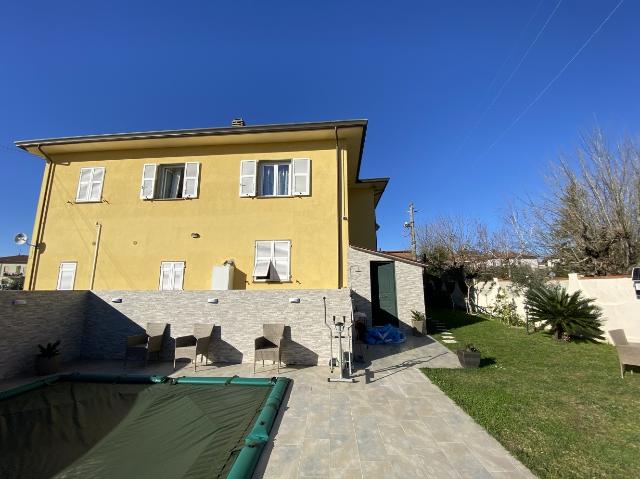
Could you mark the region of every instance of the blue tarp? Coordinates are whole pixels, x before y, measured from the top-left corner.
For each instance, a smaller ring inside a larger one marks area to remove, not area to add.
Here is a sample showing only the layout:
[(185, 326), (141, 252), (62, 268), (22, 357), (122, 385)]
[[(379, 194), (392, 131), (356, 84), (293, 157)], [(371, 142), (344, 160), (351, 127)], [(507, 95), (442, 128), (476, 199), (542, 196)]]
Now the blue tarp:
[(406, 342), (406, 337), (398, 328), (394, 327), (390, 324), (377, 327), (367, 328), (367, 333), (365, 337), (365, 342), (368, 344), (400, 344)]

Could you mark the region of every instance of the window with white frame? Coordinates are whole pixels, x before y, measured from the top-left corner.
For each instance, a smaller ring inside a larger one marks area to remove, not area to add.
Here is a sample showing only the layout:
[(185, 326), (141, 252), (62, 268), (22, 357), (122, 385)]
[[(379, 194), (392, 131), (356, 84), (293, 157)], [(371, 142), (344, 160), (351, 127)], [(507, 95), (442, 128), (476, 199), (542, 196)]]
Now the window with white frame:
[(57, 290), (73, 290), (74, 287), (76, 268), (77, 263), (73, 262), (62, 262), (59, 268), (59, 272), (57, 284)]
[(260, 185), (259, 192), (260, 196), (289, 196), (291, 179), (290, 175), (291, 161), (285, 161), (271, 162), (264, 161), (259, 163), (259, 177)]
[(76, 202), (97, 202), (101, 201), (101, 196), (105, 173), (105, 167), (90, 167), (88, 168), (81, 168), (76, 197)]
[(241, 161), (240, 182), (240, 197), (251, 197), (306, 196), (310, 195), (310, 183), (311, 171), (309, 158), (295, 158), (288, 160), (271, 161), (247, 160)]
[(184, 262), (162, 262), (160, 270), (159, 290), (183, 290), (183, 284), (185, 264)]
[(267, 241), (256, 241), (255, 246), (255, 257), (253, 277), (255, 281), (276, 282), (286, 282), (290, 280), (290, 259), (291, 243), (287, 240), (271, 240)]
[(140, 195), (141, 199), (163, 199), (194, 198), (198, 197), (199, 170), (199, 163), (195, 162), (188, 162), (180, 164), (145, 164), (143, 168)]

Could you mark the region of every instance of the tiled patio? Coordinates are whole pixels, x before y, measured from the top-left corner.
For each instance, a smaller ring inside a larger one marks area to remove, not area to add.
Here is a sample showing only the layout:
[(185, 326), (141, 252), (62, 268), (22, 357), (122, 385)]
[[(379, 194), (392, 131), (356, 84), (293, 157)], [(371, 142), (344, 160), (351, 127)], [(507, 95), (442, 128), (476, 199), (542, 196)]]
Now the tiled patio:
[[(255, 477), (274, 478), (403, 478), (516, 478), (535, 477), (423, 375), (418, 367), (458, 367), (457, 357), (443, 346), (429, 338), (411, 338), (401, 346), (375, 346), (361, 351), (366, 362), (359, 364), (355, 383), (327, 383), (328, 367), (282, 368), (281, 375), (294, 379), (283, 410), (275, 423), (273, 438), (264, 451)], [(197, 376), (253, 376), (251, 364), (205, 366), (199, 369)], [(69, 364), (67, 369), (85, 372), (122, 372), (122, 362), (94, 361)], [(147, 369), (127, 369), (131, 373), (174, 375), (194, 375), (192, 367), (185, 365), (174, 373), (170, 363), (151, 363)], [(275, 366), (258, 367), (256, 376), (275, 376)], [(0, 384), (0, 390), (15, 385), (18, 380)]]

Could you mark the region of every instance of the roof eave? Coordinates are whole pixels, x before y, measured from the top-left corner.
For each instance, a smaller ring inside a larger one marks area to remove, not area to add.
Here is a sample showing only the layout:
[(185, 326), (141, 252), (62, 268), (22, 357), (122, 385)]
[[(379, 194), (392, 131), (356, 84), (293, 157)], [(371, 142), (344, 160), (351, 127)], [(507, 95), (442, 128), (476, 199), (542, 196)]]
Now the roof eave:
[(295, 131), (308, 131), (339, 128), (361, 127), (363, 131), (361, 142), (358, 169), (361, 160), (366, 129), (368, 123), (366, 119), (349, 120), (279, 124), (259, 125), (239, 127), (227, 127), (154, 131), (110, 134), (90, 135), (14, 141), (15, 145), (24, 150), (40, 146), (91, 143), (115, 141), (173, 138), (207, 136), (233, 135)]

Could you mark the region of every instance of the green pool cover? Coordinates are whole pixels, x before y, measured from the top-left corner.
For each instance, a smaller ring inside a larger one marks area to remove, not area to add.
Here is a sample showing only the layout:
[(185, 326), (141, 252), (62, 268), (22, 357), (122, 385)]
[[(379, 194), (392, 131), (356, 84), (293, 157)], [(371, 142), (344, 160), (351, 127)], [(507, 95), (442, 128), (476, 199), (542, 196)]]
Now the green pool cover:
[(106, 376), (73, 374), (54, 377), (0, 394), (0, 478), (126, 478), (130, 477), (151, 478), (250, 478), (265, 443), (287, 387), (289, 379), (221, 378), (187, 378), (171, 379), (154, 376)]

